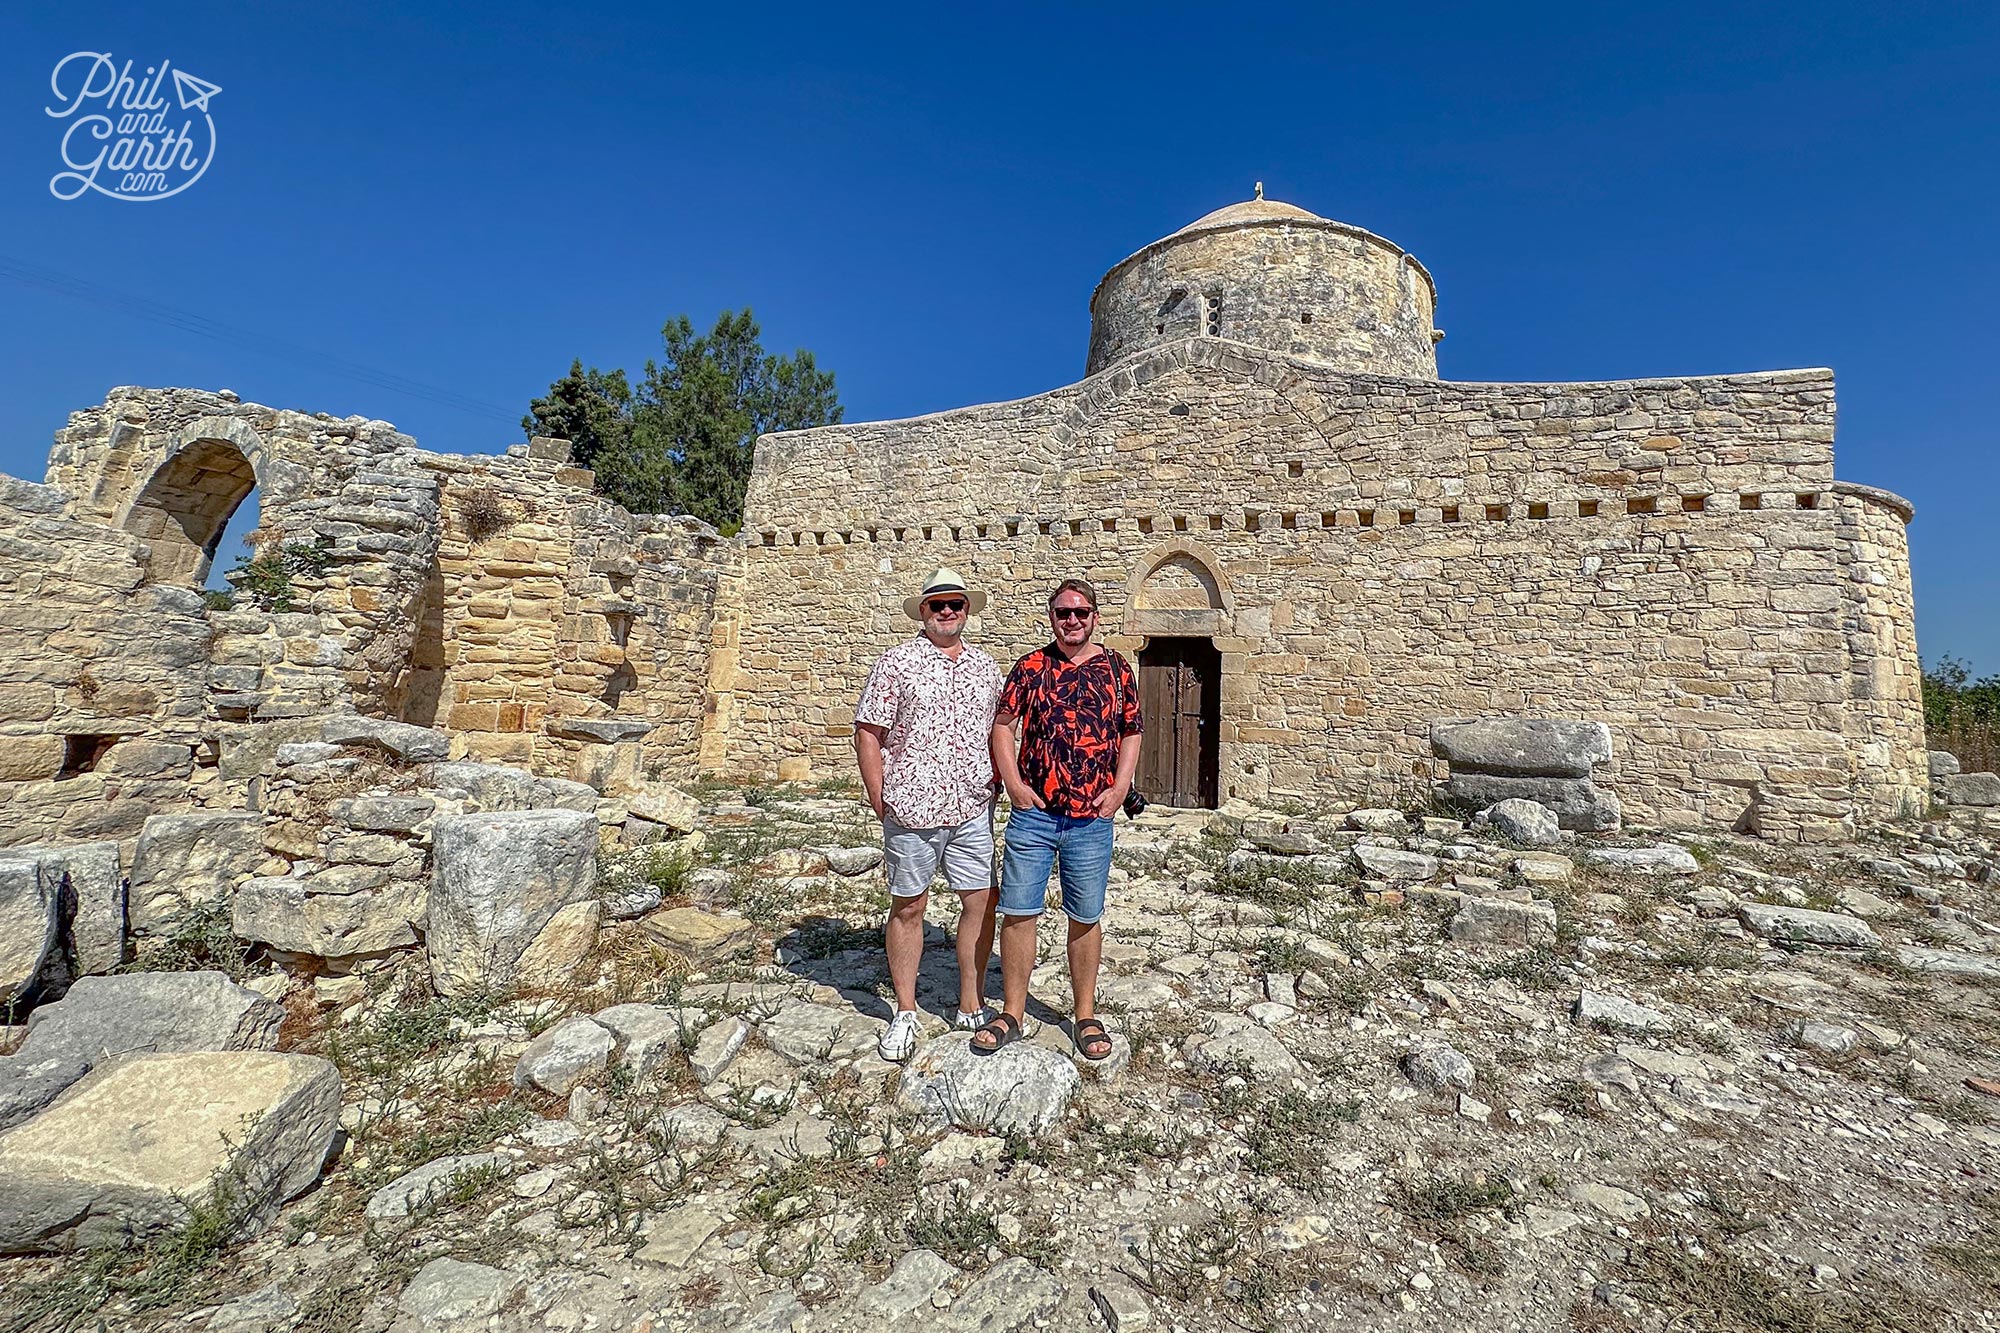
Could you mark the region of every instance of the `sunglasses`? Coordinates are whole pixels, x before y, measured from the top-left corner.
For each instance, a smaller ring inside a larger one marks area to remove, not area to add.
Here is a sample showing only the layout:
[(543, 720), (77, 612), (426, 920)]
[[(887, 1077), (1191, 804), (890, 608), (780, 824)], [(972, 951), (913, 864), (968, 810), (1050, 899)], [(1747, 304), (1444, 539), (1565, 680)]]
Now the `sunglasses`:
[(1096, 614), (1095, 608), (1081, 608), (1059, 607), (1051, 610), (1052, 617), (1056, 619), (1087, 619)]
[(928, 610), (933, 613), (940, 612), (960, 613), (964, 611), (968, 602), (962, 598), (953, 599), (935, 599), (926, 604)]

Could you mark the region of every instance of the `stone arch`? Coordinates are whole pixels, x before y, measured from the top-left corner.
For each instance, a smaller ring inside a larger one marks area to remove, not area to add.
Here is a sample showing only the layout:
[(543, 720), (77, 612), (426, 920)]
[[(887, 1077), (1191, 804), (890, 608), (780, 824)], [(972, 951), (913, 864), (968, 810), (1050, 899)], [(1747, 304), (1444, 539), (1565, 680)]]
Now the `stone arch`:
[(244, 423), (229, 418), (207, 417), (191, 423), (180, 432), (178, 442), (140, 488), (119, 520), (120, 526), (149, 545), (145, 576), (150, 583), (198, 587), (206, 578), (229, 519), (258, 485), (265, 451), (261, 437)]
[(1127, 581), (1128, 597), (1121, 631), (1124, 636), (1165, 636), (1228, 637), (1232, 632), (1236, 602), (1217, 553), (1196, 540), (1175, 537), (1154, 547), (1133, 567)]

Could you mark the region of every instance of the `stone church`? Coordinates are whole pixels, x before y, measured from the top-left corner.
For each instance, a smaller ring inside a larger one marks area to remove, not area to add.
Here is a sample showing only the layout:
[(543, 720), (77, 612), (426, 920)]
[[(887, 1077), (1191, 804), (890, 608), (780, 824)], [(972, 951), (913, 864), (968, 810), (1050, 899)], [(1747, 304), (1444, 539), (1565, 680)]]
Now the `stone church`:
[[(383, 422), (260, 408), (225, 392), (119, 388), (57, 435), (45, 482), (0, 481), (0, 843), (132, 836), (147, 814), (219, 801), (278, 744), (344, 709), (443, 728), (457, 751), (613, 788), (631, 776), (848, 776), (852, 706), (871, 658), (912, 631), (899, 603), (925, 572), (948, 563), (992, 593), (972, 635), (1003, 660), (1044, 641), (1043, 596), (1059, 577), (1082, 573), (1103, 590), (1105, 636), (1139, 665), (1148, 719), (1141, 785), (1172, 804), (1420, 798), (1443, 773), (1431, 732), (1450, 719), (1546, 716), (1607, 724), (1612, 754), (1593, 774), (1635, 824), (1819, 837), (1921, 805), (1927, 782), (1904, 499), (1834, 478), (1835, 383), (1827, 370), (1567, 384), (1476, 384), (1437, 378), (1434, 281), (1413, 255), (1368, 231), (1261, 197), (1204, 216), (1114, 265), (1092, 294), (1085, 378), (1034, 397), (903, 420), (830, 426), (760, 439), (742, 535), (725, 540), (694, 520), (632, 515), (596, 496), (560, 441), (536, 440), (493, 457), (435, 454)], [(284, 605), (214, 609), (199, 591), (230, 513), (256, 489), (264, 548), (298, 551)]]

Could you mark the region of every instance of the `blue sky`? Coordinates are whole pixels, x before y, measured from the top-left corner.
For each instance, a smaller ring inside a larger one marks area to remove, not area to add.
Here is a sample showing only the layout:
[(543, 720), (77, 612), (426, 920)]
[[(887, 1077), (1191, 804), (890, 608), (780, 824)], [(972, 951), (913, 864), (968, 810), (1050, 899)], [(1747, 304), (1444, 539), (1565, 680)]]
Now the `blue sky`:
[[(2000, 292), (2000, 11), (1983, 5), (1502, 5), (682, 6), (94, 4), (84, 1), (0, 13), (0, 261), (90, 281), (95, 302), (0, 277), (0, 470), (39, 479), (52, 432), (115, 384), (223, 386), (270, 405), (388, 418), (433, 449), (494, 450), (518, 439), (518, 414), (572, 360), (637, 369), (667, 316), (751, 304), (773, 349), (807, 346), (835, 373), (851, 421), (1033, 394), (1081, 375), (1091, 286), (1114, 261), (1265, 180), (1268, 194), (1387, 235), (1416, 253), (1438, 278), (1442, 374), (1460, 380), (1574, 380), (1832, 365), (1839, 377), (1838, 474), (1910, 496), (1922, 651), (2000, 673), (1992, 508), (2000, 483), (1987, 401)], [(173, 63), (218, 85), (214, 164), (186, 193), (147, 203), (51, 197), (60, 129), (45, 113), (53, 64), (80, 49)], [(192, 313), (255, 335), (249, 346), (192, 336), (130, 315), (128, 298)], [(395, 392), (336, 363), (353, 363), (450, 391), (451, 404)]]

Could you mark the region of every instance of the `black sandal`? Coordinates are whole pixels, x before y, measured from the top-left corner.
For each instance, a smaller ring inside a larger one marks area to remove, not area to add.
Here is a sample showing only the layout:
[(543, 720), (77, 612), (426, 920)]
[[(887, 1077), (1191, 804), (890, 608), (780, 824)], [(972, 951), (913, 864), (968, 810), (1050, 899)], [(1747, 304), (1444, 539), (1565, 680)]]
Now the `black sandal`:
[[(1078, 1053), (1091, 1062), (1097, 1062), (1108, 1058), (1115, 1049), (1110, 1035), (1102, 1021), (1094, 1017), (1075, 1020), (1072, 1025), (1072, 1035)], [(1086, 1046), (1093, 1046), (1101, 1042), (1104, 1049), (1098, 1054), (1092, 1055)]]
[[(1003, 1010), (996, 1017), (974, 1032), (969, 1044), (974, 1052), (981, 1055), (993, 1054), (1020, 1039), (1025, 1034), (1020, 1020)], [(979, 1037), (992, 1033), (991, 1045), (981, 1045)]]

